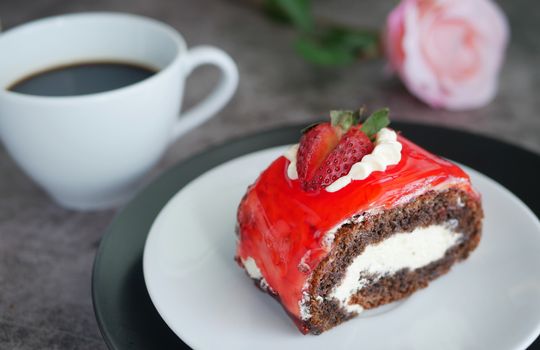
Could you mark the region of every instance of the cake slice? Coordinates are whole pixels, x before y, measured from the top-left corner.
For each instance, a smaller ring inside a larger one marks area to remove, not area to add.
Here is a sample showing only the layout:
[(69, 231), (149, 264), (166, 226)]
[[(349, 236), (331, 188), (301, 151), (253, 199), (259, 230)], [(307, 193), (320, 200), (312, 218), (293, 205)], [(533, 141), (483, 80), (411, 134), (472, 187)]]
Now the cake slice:
[(407, 297), (448, 271), (455, 262), (465, 259), (480, 241), (483, 214), (479, 195), (472, 187), (468, 175), (456, 165), (428, 152), (388, 127), (388, 109), (376, 111), (360, 125), (361, 114), (348, 111), (333, 111), (331, 123), (320, 123), (305, 130), (299, 143), (273, 162), (248, 189), (239, 206), (237, 230), (238, 243), (236, 259), (258, 286), (278, 300), (303, 333), (319, 334), (369, 309)]

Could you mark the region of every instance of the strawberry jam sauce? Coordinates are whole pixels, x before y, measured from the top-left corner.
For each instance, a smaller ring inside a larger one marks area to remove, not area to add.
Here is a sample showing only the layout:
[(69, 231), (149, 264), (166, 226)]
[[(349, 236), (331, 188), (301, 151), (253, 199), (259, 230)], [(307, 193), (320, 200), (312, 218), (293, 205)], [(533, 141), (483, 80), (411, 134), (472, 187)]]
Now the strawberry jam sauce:
[(399, 135), (398, 140), (403, 146), (400, 163), (388, 167), (385, 172), (376, 171), (364, 180), (356, 180), (337, 192), (332, 193), (324, 191), (308, 193), (302, 190), (298, 180), (290, 180), (287, 175), (288, 160), (282, 155), (268, 167), (248, 190), (238, 209), (238, 226), (239, 240), (236, 257), (244, 261), (250, 257), (254, 259), (270, 289), (282, 303), (287, 312), (299, 320), (302, 319), (300, 304), (303, 289), (312, 271), (327, 254), (331, 247), (325, 245), (325, 234), (356, 214), (361, 214), (372, 209), (387, 209), (400, 204), (410, 198), (435, 188), (458, 187), (476, 196), (471, 187), (469, 178), (459, 167), (428, 152)]

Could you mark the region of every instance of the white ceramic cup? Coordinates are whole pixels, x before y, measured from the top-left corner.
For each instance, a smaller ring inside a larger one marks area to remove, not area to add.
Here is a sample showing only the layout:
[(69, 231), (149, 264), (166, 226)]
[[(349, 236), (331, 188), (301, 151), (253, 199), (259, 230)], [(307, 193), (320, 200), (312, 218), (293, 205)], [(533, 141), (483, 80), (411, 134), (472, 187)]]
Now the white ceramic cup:
[[(111, 207), (121, 203), (132, 195), (149, 169), (158, 161), (170, 143), (211, 117), (230, 100), (238, 85), (238, 72), (233, 60), (225, 53), (217, 48), (205, 46), (187, 49), (185, 42), (178, 32), (171, 27), (155, 20), (133, 15), (114, 13), (83, 13), (58, 16), (35, 21), (12, 29), (0, 35), (0, 137), (8, 151), (24, 171), (41, 186), (62, 206), (75, 209), (95, 209)], [(65, 97), (49, 97), (24, 94), (8, 91), (7, 87), (29, 74), (60, 65), (104, 60), (135, 63), (155, 68), (158, 72), (149, 78), (123, 88), (93, 94)], [(214, 65), (222, 71), (221, 80), (209, 96), (193, 108), (180, 114), (185, 78), (197, 67), (204, 64)]]

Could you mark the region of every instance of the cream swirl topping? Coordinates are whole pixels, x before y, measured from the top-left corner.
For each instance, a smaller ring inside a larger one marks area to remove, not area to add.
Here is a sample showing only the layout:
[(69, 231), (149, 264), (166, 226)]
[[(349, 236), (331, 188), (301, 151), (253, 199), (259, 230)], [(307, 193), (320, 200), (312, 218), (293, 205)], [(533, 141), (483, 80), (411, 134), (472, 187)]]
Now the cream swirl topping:
[[(354, 180), (362, 180), (367, 178), (373, 171), (385, 171), (388, 166), (398, 164), (401, 159), (402, 144), (397, 139), (397, 133), (391, 129), (383, 128), (376, 135), (376, 139), (374, 143), (375, 147), (371, 153), (365, 156), (358, 162), (353, 165), (347, 174), (337, 179), (324, 189), (328, 192), (335, 192), (345, 187)], [(288, 149), (284, 155), (290, 162), (287, 171), (287, 176), (292, 180), (298, 179), (297, 164), (297, 159), (298, 143)]]

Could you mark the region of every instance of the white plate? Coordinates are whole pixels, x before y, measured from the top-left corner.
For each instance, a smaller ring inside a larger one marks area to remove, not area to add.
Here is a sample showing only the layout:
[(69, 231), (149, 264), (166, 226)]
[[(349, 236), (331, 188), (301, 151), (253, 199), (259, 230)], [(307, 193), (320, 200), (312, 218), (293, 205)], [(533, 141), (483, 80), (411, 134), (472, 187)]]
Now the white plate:
[(531, 211), (509, 191), (484, 175), (465, 167), (475, 186), (482, 194), (485, 213), (484, 232), (480, 245), (466, 261), (453, 267), (449, 273), (388, 311), (354, 319), (318, 336), (301, 335), (276, 300), (258, 290), (233, 259), (236, 245), (235, 228), (237, 206), (246, 189), (269, 163), (285, 150), (282, 146), (249, 154), (223, 164), (205, 173), (180, 190), (161, 211), (152, 226), (145, 246), (143, 266), (146, 285), (154, 305), (169, 327), (185, 342), (195, 349), (353, 349), (525, 349), (540, 332), (540, 223)]

